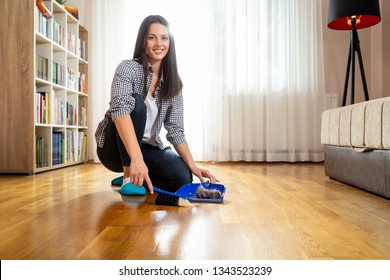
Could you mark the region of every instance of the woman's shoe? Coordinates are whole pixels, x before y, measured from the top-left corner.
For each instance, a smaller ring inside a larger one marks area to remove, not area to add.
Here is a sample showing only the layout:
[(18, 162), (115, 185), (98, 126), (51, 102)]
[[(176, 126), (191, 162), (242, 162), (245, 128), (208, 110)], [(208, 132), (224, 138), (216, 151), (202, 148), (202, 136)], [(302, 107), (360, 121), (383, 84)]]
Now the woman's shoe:
[(119, 176), (121, 177), (118, 177), (112, 180), (111, 183), (112, 186), (122, 186), (123, 180), (123, 176)]
[(135, 196), (140, 195), (138, 196), (146, 195), (146, 191), (145, 187), (141, 186), (141, 187), (135, 185), (131, 183), (126, 183), (128, 184), (123, 185), (119, 191), (122, 195), (133, 196)]

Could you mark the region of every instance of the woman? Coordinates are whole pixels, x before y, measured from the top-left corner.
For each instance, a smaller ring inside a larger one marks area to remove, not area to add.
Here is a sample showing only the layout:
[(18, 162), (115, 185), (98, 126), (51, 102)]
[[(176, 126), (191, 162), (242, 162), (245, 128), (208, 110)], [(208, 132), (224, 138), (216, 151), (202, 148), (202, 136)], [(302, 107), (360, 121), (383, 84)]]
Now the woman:
[[(205, 177), (210, 179), (211, 183), (217, 182), (216, 178), (207, 170), (198, 167), (194, 161), (184, 135), (182, 83), (177, 68), (174, 38), (169, 31), (169, 24), (163, 17), (155, 15), (146, 18), (142, 23), (139, 30), (132, 60), (126, 60), (120, 63), (116, 70), (112, 83), (110, 107), (106, 113), (104, 119), (100, 122), (95, 135), (97, 143), (97, 153), (101, 163), (113, 172), (124, 172), (120, 193), (130, 195), (146, 195), (144, 184), (148, 187), (149, 191), (153, 194), (153, 186), (173, 192), (177, 191), (181, 186), (192, 182), (192, 173), (203, 182)], [(173, 197), (159, 194), (156, 199), (156, 204), (177, 205), (177, 199)], [(176, 152), (164, 146), (159, 135), (163, 124), (167, 132), (167, 139), (174, 147)]]

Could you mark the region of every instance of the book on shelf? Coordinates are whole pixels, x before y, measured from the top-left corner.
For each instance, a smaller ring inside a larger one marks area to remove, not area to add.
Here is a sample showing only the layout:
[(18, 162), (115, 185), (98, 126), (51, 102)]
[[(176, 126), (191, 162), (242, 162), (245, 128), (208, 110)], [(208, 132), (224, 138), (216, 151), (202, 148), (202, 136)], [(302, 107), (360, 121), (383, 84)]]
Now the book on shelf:
[(61, 64), (53, 61), (53, 79), (53, 83), (60, 85), (65, 86), (65, 75), (66, 77), (65, 69), (64, 65)]
[(82, 161), (86, 161), (87, 159), (87, 136), (88, 135), (84, 134), (83, 141), (82, 157)]
[(48, 59), (39, 55), (36, 55), (36, 77), (41, 79), (48, 80)]
[(77, 107), (72, 104), (67, 102), (66, 107), (66, 125), (75, 126), (77, 126)]
[(36, 0), (36, 6), (38, 9), (42, 14), (45, 18), (49, 19), (53, 17), (52, 13), (51, 12), (47, 7), (43, 1), (44, 0)]
[(61, 25), (54, 19), (53, 22), (53, 41), (59, 45), (64, 47), (65, 45), (65, 28)]
[(53, 132), (52, 137), (52, 165), (56, 165), (64, 163), (64, 144), (65, 146), (64, 139), (64, 132), (60, 131), (61, 132)]
[(88, 90), (87, 86), (86, 75), (82, 73), (80, 73), (79, 78), (79, 91), (82, 93), (87, 94), (87, 90)]
[(45, 138), (41, 136), (36, 136), (36, 160), (35, 164), (36, 168), (39, 168), (48, 166), (48, 155), (47, 142)]
[(50, 96), (49, 92), (36, 92), (36, 123), (43, 124), (50, 124)]
[(87, 112), (86, 107), (80, 104), (79, 107), (79, 126), (84, 127), (88, 126), (87, 125)]
[(71, 53), (76, 53), (76, 37), (72, 32), (68, 31), (68, 38), (67, 36), (68, 42), (67, 47), (68, 51), (73, 52)]
[(67, 70), (67, 86), (68, 88), (73, 90), (77, 90), (76, 77), (78, 74), (75, 69), (68, 67)]
[(86, 51), (85, 53), (86, 46), (86, 42), (81, 39), (82, 38), (77, 38), (77, 48), (76, 55), (77, 55), (82, 59), (86, 60)]
[(57, 125), (65, 125), (65, 121), (64, 114), (65, 110), (64, 109), (65, 106), (63, 100), (59, 97), (54, 94), (53, 114), (54, 122)]
[(67, 130), (66, 135), (66, 141), (67, 145), (66, 154), (66, 162), (69, 163), (73, 162), (78, 161), (78, 157), (77, 136), (77, 131), (71, 130)]
[(80, 131), (79, 134), (78, 151), (78, 160), (81, 161), (85, 161), (86, 159), (86, 148), (87, 136), (84, 131)]
[(34, 25), (35, 31), (39, 33), (45, 37), (49, 38), (49, 20), (40, 12), (38, 8), (35, 9)]

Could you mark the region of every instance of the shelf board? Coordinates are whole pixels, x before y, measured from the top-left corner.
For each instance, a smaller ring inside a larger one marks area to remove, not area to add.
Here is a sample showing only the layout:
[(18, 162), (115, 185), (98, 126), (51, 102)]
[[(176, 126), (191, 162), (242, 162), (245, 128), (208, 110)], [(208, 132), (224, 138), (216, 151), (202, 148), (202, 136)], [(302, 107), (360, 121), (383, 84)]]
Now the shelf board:
[(75, 165), (84, 164), (87, 162), (85, 161), (76, 161), (72, 162), (53, 165), (42, 167), (34, 168), (34, 173), (38, 173), (48, 171), (57, 169), (71, 166)]
[(36, 40), (35, 38), (37, 44), (50, 44), (52, 41), (47, 37), (37, 31), (35, 31), (35, 36)]
[(44, 79), (43, 79), (36, 77), (35, 78), (35, 83), (38, 85), (52, 85), (52, 83)]

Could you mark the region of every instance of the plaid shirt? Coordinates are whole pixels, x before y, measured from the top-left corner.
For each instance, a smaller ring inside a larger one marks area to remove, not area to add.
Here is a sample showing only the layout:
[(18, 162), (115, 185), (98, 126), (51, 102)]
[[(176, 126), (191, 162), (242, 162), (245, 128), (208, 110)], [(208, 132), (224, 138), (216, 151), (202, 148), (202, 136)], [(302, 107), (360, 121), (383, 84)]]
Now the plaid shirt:
[[(143, 91), (143, 80), (144, 82), (143, 66), (134, 60), (125, 60), (119, 64), (116, 70), (111, 87), (111, 97), (110, 106), (105, 114), (104, 118), (99, 124), (95, 133), (95, 137), (98, 147), (103, 147), (106, 137), (106, 129), (110, 118), (113, 120), (120, 116), (131, 113), (135, 107), (135, 100), (132, 94), (139, 94), (144, 96)], [(167, 140), (175, 147), (182, 143), (186, 143), (184, 132), (183, 111), (183, 98), (182, 93), (168, 100), (161, 99), (159, 93), (163, 81), (162, 77), (158, 84), (155, 92), (156, 102), (158, 108), (157, 125), (156, 133), (154, 137), (158, 146), (161, 150), (165, 148), (159, 134), (163, 124), (167, 132)], [(153, 71), (150, 66), (147, 81), (147, 87), (149, 90), (152, 81)]]

